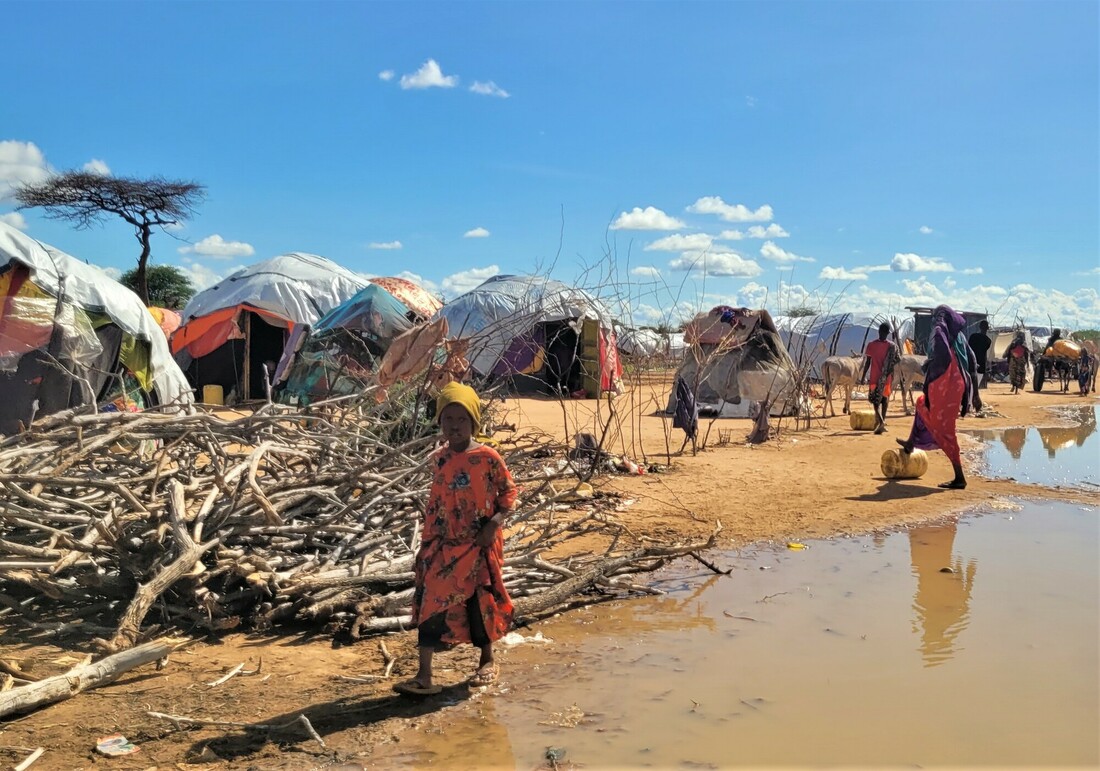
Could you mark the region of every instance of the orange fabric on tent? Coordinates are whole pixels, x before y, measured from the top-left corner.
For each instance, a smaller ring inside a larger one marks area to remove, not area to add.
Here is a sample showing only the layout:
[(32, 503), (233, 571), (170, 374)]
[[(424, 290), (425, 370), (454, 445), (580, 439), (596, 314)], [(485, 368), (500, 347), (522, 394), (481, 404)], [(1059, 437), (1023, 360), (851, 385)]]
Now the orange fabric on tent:
[(293, 330), (294, 322), (277, 314), (245, 304), (241, 304), (230, 308), (225, 308), (187, 322), (173, 333), (170, 344), (173, 355), (185, 349), (195, 358), (199, 358), (212, 352), (229, 340), (243, 338), (243, 331), (239, 328), (238, 319), (241, 312), (255, 313), (273, 321), (275, 326), (285, 326), (289, 332)]

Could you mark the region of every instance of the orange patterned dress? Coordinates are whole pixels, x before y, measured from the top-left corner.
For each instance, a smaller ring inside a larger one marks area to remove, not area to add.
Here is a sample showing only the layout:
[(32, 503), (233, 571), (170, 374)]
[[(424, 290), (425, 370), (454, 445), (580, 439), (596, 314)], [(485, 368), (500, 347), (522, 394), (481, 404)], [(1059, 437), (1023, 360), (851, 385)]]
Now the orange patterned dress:
[[(517, 490), (507, 466), (496, 450), (484, 445), (478, 445), (463, 452), (456, 452), (445, 446), (433, 454), (434, 477), (425, 512), (421, 545), (415, 563), (416, 586), (413, 599), (412, 620), (421, 630), (421, 645), (437, 644), (441, 648), (467, 641), (481, 644), (498, 639), (507, 632), (513, 618), (513, 606), (503, 583), (503, 536), (499, 531), (493, 544), (487, 548), (478, 547), (475, 540), (483, 524), (497, 512), (510, 509), (516, 501)], [(424, 630), (433, 627), (432, 643), (424, 643)]]

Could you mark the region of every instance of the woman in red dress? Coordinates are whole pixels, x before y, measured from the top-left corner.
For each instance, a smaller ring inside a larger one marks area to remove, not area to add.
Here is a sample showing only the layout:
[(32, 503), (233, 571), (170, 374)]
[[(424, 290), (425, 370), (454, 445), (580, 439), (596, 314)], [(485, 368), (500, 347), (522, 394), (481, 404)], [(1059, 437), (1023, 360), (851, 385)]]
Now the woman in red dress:
[(518, 493), (507, 466), (497, 451), (474, 440), (480, 428), (480, 400), (474, 389), (453, 381), (442, 389), (437, 400), (437, 416), (446, 444), (432, 455), (434, 478), (425, 510), (421, 545), (416, 558), (412, 618), (418, 629), (419, 669), (415, 677), (394, 687), (400, 693), (416, 695), (438, 694), (442, 688), (431, 681), (433, 652), (468, 642), (480, 647), (481, 654), (477, 670), (469, 683), (479, 687), (496, 681), (499, 672), (493, 657), (492, 643), (509, 631), (514, 609), (503, 582), (503, 521), (515, 504)]
[(945, 305), (940, 305), (933, 313), (933, 330), (930, 342), (924, 392), (916, 401), (916, 412), (910, 436), (907, 440), (897, 440), (905, 452), (911, 453), (913, 449), (941, 449), (951, 462), (955, 473), (955, 478), (938, 486), (947, 489), (962, 489), (966, 487), (955, 425), (960, 414), (965, 415), (970, 408), (981, 409), (981, 401), (975, 386), (976, 360), (964, 336), (966, 325), (965, 317)]

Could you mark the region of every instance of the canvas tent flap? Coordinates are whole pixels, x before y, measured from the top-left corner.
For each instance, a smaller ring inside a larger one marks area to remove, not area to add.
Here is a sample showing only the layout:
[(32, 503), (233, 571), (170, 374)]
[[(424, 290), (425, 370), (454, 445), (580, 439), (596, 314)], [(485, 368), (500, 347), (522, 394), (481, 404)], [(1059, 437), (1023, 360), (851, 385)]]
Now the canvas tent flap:
[(54, 297), (59, 297), (89, 314), (105, 314), (124, 332), (148, 344), (150, 351), (150, 370), (157, 397), (161, 404), (189, 404), (193, 401), (191, 390), (182, 372), (172, 358), (164, 334), (137, 295), (108, 276), (103, 271), (37, 241), (11, 226), (0, 222), (0, 264), (13, 261), (26, 267), (34, 284)]
[(473, 369), (483, 376), (489, 374), (517, 338), (529, 333), (537, 324), (587, 318), (595, 319), (606, 329), (612, 329), (612, 319), (601, 302), (582, 289), (570, 287), (557, 280), (536, 276), (499, 275), (489, 279), (474, 289), (454, 299), (443, 307), (439, 315), (447, 319), (452, 336), (471, 339), (468, 358)]

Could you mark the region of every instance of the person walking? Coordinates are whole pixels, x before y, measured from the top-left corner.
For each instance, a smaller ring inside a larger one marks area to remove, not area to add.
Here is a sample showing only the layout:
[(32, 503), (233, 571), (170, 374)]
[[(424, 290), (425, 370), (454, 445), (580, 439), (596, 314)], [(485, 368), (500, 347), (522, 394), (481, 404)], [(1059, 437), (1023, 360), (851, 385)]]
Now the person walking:
[(896, 440), (906, 453), (910, 453), (916, 448), (927, 450), (940, 448), (951, 462), (955, 474), (953, 479), (938, 486), (947, 489), (964, 489), (967, 484), (961, 462), (956, 426), (960, 413), (965, 416), (971, 406), (980, 410), (982, 404), (972, 377), (974, 369), (970, 351), (964, 333), (966, 325), (965, 318), (948, 306), (940, 305), (933, 312), (933, 330), (929, 350), (923, 396), (918, 396), (913, 424), (909, 438)]
[(980, 377), (978, 387), (984, 389), (988, 386), (988, 354), (992, 341), (988, 335), (989, 325), (988, 321), (984, 319), (979, 324), (979, 331), (970, 335), (968, 343), (975, 356), (977, 371)]
[(873, 433), (882, 435), (886, 430), (886, 413), (892, 386), (892, 372), (900, 360), (900, 355), (897, 345), (887, 339), (891, 330), (889, 322), (883, 322), (878, 329), (878, 339), (868, 344), (865, 350), (864, 364), (859, 383), (867, 382), (869, 386), (868, 399), (872, 406), (875, 416), (876, 426)]
[(1025, 387), (1027, 367), (1031, 359), (1031, 352), (1026, 344), (1024, 331), (1019, 330), (1006, 351), (1005, 357), (1008, 363), (1009, 379), (1011, 389), (1009, 394), (1017, 394)]

